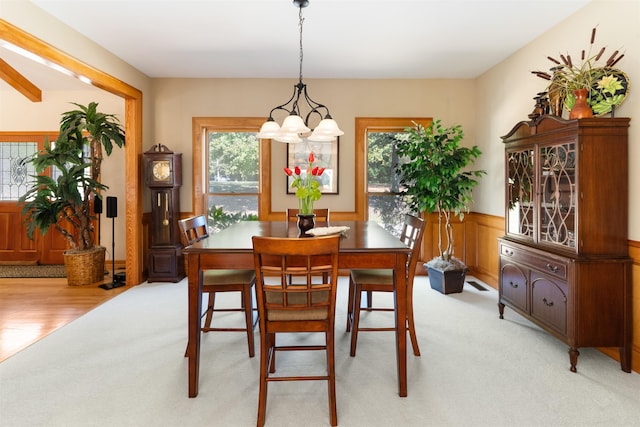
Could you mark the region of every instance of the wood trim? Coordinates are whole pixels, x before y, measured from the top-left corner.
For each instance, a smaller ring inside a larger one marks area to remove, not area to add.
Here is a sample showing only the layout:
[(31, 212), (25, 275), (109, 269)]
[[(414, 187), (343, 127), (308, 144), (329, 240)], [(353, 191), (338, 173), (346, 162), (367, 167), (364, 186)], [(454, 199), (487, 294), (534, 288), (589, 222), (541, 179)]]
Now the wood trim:
[(141, 91), (104, 72), (78, 60), (72, 56), (37, 38), (0, 18), (0, 38), (14, 45), (39, 56), (45, 60), (63, 67), (74, 73), (76, 77), (84, 76), (91, 80), (93, 86), (121, 97), (125, 99), (125, 121), (124, 126), (126, 135), (125, 146), (125, 161), (126, 181), (125, 185), (126, 203), (126, 275), (128, 284), (138, 284), (142, 282), (143, 254), (143, 245), (141, 220), (142, 216), (142, 177), (141, 166), (139, 158), (142, 152), (142, 107), (143, 95)]
[(25, 77), (10, 65), (0, 58), (0, 79), (2, 79), (32, 102), (42, 102), (42, 94), (41, 90)]
[[(206, 210), (204, 203), (204, 161), (206, 157), (203, 152), (203, 140), (207, 129), (226, 132), (258, 132), (265, 119), (252, 117), (192, 117), (192, 184), (193, 188), (192, 211), (189, 216), (205, 214)], [(271, 140), (261, 139), (259, 150), (259, 159), (261, 170), (258, 193), (259, 203), (259, 220), (272, 220), (271, 203)]]

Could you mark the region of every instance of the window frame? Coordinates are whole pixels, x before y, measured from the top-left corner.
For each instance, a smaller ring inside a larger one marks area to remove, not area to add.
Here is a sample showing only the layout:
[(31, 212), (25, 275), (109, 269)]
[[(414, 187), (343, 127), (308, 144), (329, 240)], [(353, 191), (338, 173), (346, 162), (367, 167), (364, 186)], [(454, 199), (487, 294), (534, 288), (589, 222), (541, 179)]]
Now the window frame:
[[(192, 184), (193, 192), (192, 207), (193, 215), (206, 215), (207, 207), (205, 199), (209, 194), (204, 192), (206, 188), (205, 181), (208, 169), (206, 164), (208, 156), (204, 151), (207, 146), (207, 132), (258, 132), (265, 118), (241, 117), (194, 117), (192, 121), (192, 134), (193, 138), (192, 147), (192, 166), (193, 170), (192, 177)], [(263, 221), (270, 211), (271, 171), (271, 140), (259, 139), (259, 154), (258, 203), (258, 218)]]

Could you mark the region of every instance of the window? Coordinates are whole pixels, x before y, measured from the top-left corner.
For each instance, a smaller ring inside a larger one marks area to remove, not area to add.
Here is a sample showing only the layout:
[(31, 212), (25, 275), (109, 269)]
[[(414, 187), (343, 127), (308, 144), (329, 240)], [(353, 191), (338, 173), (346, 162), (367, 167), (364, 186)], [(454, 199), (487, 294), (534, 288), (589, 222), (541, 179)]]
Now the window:
[(243, 220), (258, 219), (259, 169), (259, 140), (255, 132), (222, 132), (208, 131), (206, 135), (207, 145), (207, 162), (208, 170), (206, 183), (207, 207), (209, 223), (216, 232), (233, 223)]
[[(269, 198), (264, 196), (270, 193), (271, 140), (259, 140), (256, 136), (265, 118), (245, 118), (225, 117), (219, 118), (197, 117), (192, 119), (193, 192), (192, 211), (194, 215), (208, 214), (211, 224), (216, 228), (224, 227), (241, 219), (270, 219)], [(212, 213), (213, 206), (217, 207)]]
[(401, 190), (398, 177), (395, 172), (396, 167), (401, 160), (395, 153), (395, 135), (404, 131), (406, 127), (412, 126), (414, 122), (428, 126), (432, 119), (420, 118), (356, 118), (356, 132), (358, 136), (356, 143), (356, 161), (359, 165), (358, 170), (362, 170), (362, 177), (356, 176), (356, 195), (359, 187), (363, 189), (363, 196), (356, 200), (358, 212), (363, 218), (377, 222), (395, 235), (400, 236), (405, 213), (409, 213), (399, 194)]
[(32, 175), (35, 175), (35, 170), (33, 164), (29, 162), (32, 157), (38, 150), (38, 142), (2, 142), (0, 145), (0, 200), (7, 201), (11, 200), (16, 201), (24, 194), (31, 185), (33, 181)]

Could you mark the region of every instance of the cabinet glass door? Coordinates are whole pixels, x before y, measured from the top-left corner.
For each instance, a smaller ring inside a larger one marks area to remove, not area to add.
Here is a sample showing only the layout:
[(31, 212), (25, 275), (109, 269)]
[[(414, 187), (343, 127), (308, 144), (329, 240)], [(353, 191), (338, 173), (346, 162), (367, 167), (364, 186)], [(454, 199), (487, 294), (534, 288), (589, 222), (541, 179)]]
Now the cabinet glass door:
[(576, 145), (573, 141), (564, 144), (540, 147), (540, 164), (541, 168), (540, 183), (541, 188), (540, 201), (540, 212), (539, 241), (553, 243), (573, 248), (575, 247), (576, 178), (575, 173)]
[(518, 235), (532, 239), (534, 236), (534, 200), (533, 196), (534, 182), (534, 153), (533, 149), (525, 149), (527, 150), (511, 151), (507, 152), (508, 189), (507, 200), (508, 207), (507, 216), (507, 233)]

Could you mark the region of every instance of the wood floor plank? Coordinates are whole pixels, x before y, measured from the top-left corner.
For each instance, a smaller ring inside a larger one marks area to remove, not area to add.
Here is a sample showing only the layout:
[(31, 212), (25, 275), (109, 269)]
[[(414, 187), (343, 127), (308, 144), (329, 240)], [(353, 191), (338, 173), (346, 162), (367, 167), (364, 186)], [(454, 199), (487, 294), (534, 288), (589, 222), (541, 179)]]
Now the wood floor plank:
[[(6, 359), (56, 330), (81, 316), (101, 304), (125, 291), (129, 286), (106, 290), (98, 287), (101, 283), (85, 286), (68, 286), (65, 278), (59, 279), (25, 278), (0, 278), (0, 362)], [(112, 283), (109, 274), (105, 278), (105, 283)]]

